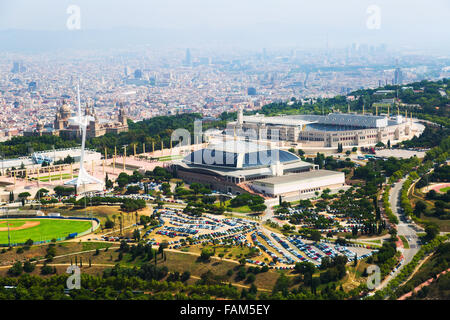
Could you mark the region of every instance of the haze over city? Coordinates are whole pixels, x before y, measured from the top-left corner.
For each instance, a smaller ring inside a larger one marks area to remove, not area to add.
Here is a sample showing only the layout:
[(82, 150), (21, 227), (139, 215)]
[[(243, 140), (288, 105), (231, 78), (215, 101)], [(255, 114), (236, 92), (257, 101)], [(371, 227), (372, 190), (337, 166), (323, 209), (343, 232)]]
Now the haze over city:
[[(1, 0), (0, 5), (0, 39), (9, 39), (7, 43), (2, 41), (1, 48), (26, 49), (21, 40), (29, 41), (28, 48), (39, 50), (81, 46), (86, 48), (99, 46), (112, 47), (139, 44), (176, 47), (182, 46), (215, 47), (246, 47), (263, 46), (268, 48), (275, 47), (321, 48), (330, 47), (343, 47), (354, 42), (377, 44), (384, 43), (395, 49), (418, 50), (448, 54), (449, 44), (445, 39), (450, 28), (450, 3), (445, 0), (437, 0), (430, 2), (417, 0), (409, 1), (405, 0), (391, 1), (347, 0), (343, 1), (253, 0), (244, 1), (232, 0), (189, 0), (148, 1), (132, 0), (128, 1), (108, 0), (51, 1)], [(66, 29), (67, 9), (71, 4), (80, 7), (81, 29), (71, 33)], [(380, 9), (380, 28), (372, 29), (367, 28), (367, 20), (371, 13), (367, 11), (373, 5)], [(12, 32), (17, 39), (5, 38)], [(441, 39), (438, 44), (434, 39)]]

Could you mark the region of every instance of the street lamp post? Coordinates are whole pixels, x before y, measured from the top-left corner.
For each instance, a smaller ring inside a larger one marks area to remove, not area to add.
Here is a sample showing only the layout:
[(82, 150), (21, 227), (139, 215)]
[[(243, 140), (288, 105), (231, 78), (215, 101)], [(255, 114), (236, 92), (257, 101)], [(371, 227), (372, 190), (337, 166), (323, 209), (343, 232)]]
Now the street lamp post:
[(126, 154), (127, 146), (129, 145), (125, 145), (123, 146), (124, 150), (123, 163), (123, 172), (125, 172), (125, 166), (126, 156), (127, 152)]

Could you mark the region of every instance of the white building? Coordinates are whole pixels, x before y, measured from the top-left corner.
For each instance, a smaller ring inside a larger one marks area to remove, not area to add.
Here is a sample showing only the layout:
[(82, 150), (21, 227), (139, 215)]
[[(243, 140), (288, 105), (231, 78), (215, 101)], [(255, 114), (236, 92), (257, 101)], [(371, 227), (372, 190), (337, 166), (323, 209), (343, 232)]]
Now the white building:
[(313, 170), (311, 171), (275, 177), (271, 177), (254, 181), (252, 183), (252, 189), (268, 196), (274, 197), (280, 195), (287, 196), (303, 194), (313, 194), (317, 191), (322, 191), (327, 188), (332, 189), (336, 189), (345, 186), (345, 174), (341, 172), (325, 170)]

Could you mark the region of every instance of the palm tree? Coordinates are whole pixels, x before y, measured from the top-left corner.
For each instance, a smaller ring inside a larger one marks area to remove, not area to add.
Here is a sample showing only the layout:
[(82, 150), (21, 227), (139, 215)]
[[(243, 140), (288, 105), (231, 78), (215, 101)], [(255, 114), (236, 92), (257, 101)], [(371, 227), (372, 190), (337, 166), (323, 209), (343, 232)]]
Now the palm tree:
[[(115, 225), (116, 216), (114, 213), (112, 216), (114, 224)], [(114, 228), (113, 229), (114, 231)]]
[(123, 219), (123, 217), (122, 212), (119, 217), (118, 216), (120, 227), (120, 233), (122, 236), (122, 231), (123, 223), (122, 225)]

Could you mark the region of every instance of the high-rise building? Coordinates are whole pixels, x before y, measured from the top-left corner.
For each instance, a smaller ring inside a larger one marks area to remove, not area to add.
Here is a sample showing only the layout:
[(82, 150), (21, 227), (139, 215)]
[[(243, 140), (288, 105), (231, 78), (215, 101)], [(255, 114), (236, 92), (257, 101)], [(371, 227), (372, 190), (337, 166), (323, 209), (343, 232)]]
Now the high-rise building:
[(403, 75), (401, 69), (397, 67), (395, 70), (394, 75), (394, 84), (398, 85), (401, 84), (402, 84), (403, 80)]
[(248, 87), (247, 90), (247, 94), (250, 95), (256, 95), (257, 93), (255, 88), (253, 87)]
[(14, 61), (13, 64), (13, 66), (11, 70), (11, 73), (18, 73), (25, 72), (26, 70), (26, 68), (24, 67), (22, 62)]
[(192, 60), (190, 50), (191, 49), (187, 48), (186, 51), (185, 61), (184, 62), (185, 66), (191, 66), (192, 62)]
[(37, 87), (37, 85), (36, 81), (30, 81), (28, 84), (28, 91), (31, 92), (36, 91)]
[(131, 72), (131, 68), (129, 66), (125, 66), (124, 69), (124, 74), (125, 78), (128, 78), (130, 76)]
[(134, 72), (134, 78), (137, 79), (141, 79), (142, 77), (142, 71), (140, 69), (136, 69)]

